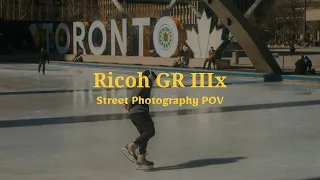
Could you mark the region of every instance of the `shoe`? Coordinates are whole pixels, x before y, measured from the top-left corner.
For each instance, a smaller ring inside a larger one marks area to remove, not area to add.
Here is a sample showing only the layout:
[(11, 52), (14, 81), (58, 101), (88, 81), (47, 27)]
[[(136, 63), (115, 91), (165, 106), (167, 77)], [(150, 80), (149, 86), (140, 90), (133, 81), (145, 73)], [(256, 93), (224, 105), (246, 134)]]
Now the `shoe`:
[(137, 159), (137, 155), (136, 155), (135, 151), (138, 146), (136, 145), (132, 142), (128, 144), (127, 144), (125, 148), (126, 148), (129, 154), (133, 157), (135, 158), (133, 159)]
[(152, 166), (155, 164), (153, 162), (146, 160), (145, 155), (140, 154), (139, 156), (138, 154), (137, 162), (136, 160), (137, 165), (142, 166)]

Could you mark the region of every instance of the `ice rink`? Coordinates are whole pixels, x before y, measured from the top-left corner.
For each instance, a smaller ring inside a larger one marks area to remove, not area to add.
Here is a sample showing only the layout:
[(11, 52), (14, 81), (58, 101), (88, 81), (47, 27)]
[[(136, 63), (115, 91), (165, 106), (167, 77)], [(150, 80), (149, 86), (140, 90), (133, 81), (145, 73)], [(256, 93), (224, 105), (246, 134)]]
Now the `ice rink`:
[(46, 66), (46, 75), (38, 75), (36, 64), (1, 64), (0, 69), (0, 115), (0, 180), (145, 180), (296, 180), (320, 178), (320, 84), (284, 82), (266, 83), (252, 79), (226, 78), (227, 88), (211, 88), (197, 89), (188, 87), (191, 83), (190, 76), (186, 74), (184, 82), (187, 88), (164, 88), (154, 87), (152, 95), (156, 97), (199, 97), (208, 96), (223, 97), (223, 104), (202, 104), (200, 101), (198, 106), (186, 105), (182, 106), (172, 105), (165, 107), (161, 105), (150, 105), (157, 133), (149, 142), (147, 159), (155, 162), (155, 169), (151, 171), (137, 171), (134, 165), (119, 150), (139, 134), (128, 118), (126, 111), (119, 105), (97, 105), (97, 96), (112, 97), (126, 97), (129, 92), (125, 89), (94, 89), (94, 72), (106, 73), (112, 71), (114, 75), (135, 75), (138, 70), (123, 68), (65, 66), (52, 63)]

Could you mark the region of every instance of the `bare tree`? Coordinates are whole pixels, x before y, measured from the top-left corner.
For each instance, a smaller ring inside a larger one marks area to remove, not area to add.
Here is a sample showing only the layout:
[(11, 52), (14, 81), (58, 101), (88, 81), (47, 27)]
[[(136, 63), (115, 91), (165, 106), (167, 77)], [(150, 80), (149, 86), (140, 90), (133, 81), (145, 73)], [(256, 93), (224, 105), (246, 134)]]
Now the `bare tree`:
[(276, 38), (282, 37), (282, 39), (286, 40), (297, 39), (299, 33), (301, 33), (303, 25), (303, 12), (304, 6), (303, 1), (299, 0), (266, 0), (268, 1), (263, 1), (261, 6), (256, 10), (250, 18), (250, 21), (256, 26), (262, 29), (270, 31), (272, 33), (274, 33)]
[(285, 20), (287, 27), (283, 27), (285, 28), (289, 28), (293, 30), (293, 33), (296, 37), (299, 30), (300, 25), (302, 25), (303, 17), (303, 2), (302, 4), (300, 0), (287, 0), (287, 2), (289, 9), (287, 13), (283, 15), (283, 17)]

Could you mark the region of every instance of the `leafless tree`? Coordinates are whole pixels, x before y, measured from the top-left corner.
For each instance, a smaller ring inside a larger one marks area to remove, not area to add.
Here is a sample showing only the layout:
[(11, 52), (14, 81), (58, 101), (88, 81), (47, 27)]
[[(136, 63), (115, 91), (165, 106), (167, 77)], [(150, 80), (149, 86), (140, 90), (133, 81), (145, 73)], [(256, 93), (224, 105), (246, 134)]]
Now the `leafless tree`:
[(250, 18), (250, 20), (254, 25), (258, 27), (269, 31), (280, 36), (287, 37), (291, 39), (297, 39), (298, 34), (302, 32), (303, 25), (303, 21), (304, 13), (303, 15), (304, 6), (303, 1), (299, 0), (267, 0), (263, 1), (261, 5)]

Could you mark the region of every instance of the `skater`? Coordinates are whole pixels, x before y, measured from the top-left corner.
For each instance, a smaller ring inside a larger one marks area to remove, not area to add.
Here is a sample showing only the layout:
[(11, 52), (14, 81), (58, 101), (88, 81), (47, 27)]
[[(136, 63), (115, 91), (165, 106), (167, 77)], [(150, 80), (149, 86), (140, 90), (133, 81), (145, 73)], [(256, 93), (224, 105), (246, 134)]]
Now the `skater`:
[[(129, 112), (129, 116), (132, 122), (135, 126), (140, 134), (140, 136), (132, 142), (126, 145), (125, 148), (130, 155), (132, 157), (136, 160), (136, 164), (139, 166), (153, 167), (154, 163), (145, 159), (147, 151), (146, 150), (148, 142), (155, 134), (155, 130), (154, 123), (149, 113), (149, 106), (146, 104), (132, 103), (132, 97), (150, 98), (151, 88), (157, 77), (157, 76), (154, 72), (150, 70), (143, 71), (143, 76), (147, 76), (147, 79), (143, 79), (142, 84), (145, 86), (142, 88), (135, 87), (132, 91), (132, 95), (129, 99), (129, 103), (122, 106)], [(139, 147), (139, 155), (137, 156), (134, 151)], [(146, 87), (147, 80), (150, 87)]]
[[(43, 75), (45, 75), (45, 65), (46, 61), (45, 59), (46, 53), (44, 48), (41, 48), (41, 50), (38, 56), (38, 63), (39, 61), (38, 68), (38, 72), (40, 75), (41, 67), (42, 65), (43, 67)], [(49, 64), (49, 60), (47, 60), (48, 65)]]

